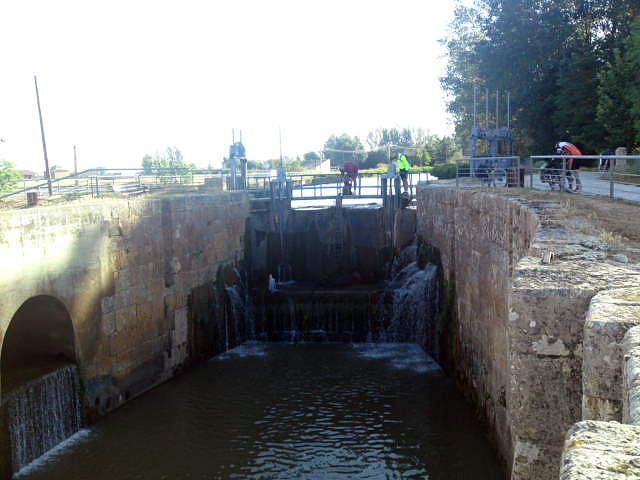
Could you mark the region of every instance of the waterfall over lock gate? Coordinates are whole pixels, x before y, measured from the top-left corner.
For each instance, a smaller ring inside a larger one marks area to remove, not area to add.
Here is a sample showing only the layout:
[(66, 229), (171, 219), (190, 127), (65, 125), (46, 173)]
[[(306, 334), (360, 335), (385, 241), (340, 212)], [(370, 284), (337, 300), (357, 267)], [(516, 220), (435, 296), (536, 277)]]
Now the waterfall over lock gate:
[(335, 288), (326, 288), (305, 284), (292, 284), (282, 285), (267, 294), (259, 334), (269, 340), (294, 342), (301, 341), (386, 342), (417, 343), (430, 352), (438, 352), (439, 335), (437, 323), (439, 296), (438, 270), (435, 265), (429, 264), (422, 268), (414, 261), (405, 266), (387, 283), (349, 285)]
[(16, 472), (54, 447), (78, 431), (81, 426), (81, 409), (79, 397), (79, 377), (76, 365), (67, 365), (18, 387), (7, 395), (3, 401), (6, 413), (13, 471)]
[(437, 315), (439, 290), (438, 283), (437, 266), (430, 264), (426, 265), (424, 269), (419, 267), (415, 261), (405, 267), (398, 273), (387, 287), (381, 300), (382, 320), (383, 324), (377, 341), (386, 342), (409, 342), (418, 344), (430, 351), (437, 352), (437, 344), (438, 334), (435, 320)]

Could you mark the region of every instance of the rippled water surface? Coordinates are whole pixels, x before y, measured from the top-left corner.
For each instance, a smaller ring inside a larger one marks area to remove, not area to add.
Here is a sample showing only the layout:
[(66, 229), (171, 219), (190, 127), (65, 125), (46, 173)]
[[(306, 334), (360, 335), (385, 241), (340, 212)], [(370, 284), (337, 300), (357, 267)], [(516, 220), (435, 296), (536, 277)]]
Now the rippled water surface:
[(489, 480), (502, 478), (496, 459), (467, 406), (449, 381), (418, 346), (403, 344), (373, 345), (369, 344), (246, 344), (211, 361), (202, 367), (163, 385), (133, 401), (21, 472), (19, 477), (25, 479), (351, 479), (404, 479)]

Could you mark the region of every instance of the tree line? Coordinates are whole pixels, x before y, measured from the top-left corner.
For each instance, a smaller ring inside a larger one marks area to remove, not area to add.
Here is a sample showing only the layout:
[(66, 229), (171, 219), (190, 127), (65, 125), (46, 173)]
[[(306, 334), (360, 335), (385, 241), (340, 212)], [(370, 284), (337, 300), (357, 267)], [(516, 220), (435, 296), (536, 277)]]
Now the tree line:
[[(346, 133), (339, 135), (331, 135), (324, 145), (322, 152), (326, 158), (330, 159), (332, 166), (338, 166), (347, 161), (352, 161), (356, 163), (362, 168), (374, 168), (388, 163), (389, 152), (394, 153), (399, 150), (406, 149), (412, 166), (428, 166), (438, 163), (444, 163), (460, 155), (453, 138), (449, 136), (440, 136), (427, 132), (420, 128), (414, 129), (378, 128), (368, 133), (365, 140), (366, 148), (358, 136), (351, 136)], [(306, 161), (309, 154), (305, 154)]]
[[(565, 140), (577, 144), (585, 153), (596, 153), (606, 148), (625, 146), (631, 150), (640, 147), (640, 52), (640, 0), (477, 0), (472, 8), (458, 1), (448, 35), (442, 42), (446, 49), (448, 58), (446, 74), (441, 78), (441, 85), (449, 96), (448, 109), (454, 118), (457, 138), (468, 138), (472, 124), (474, 87), (478, 87), (484, 96), (484, 90), (510, 92), (512, 103), (510, 119), (516, 141), (516, 152), (523, 154), (550, 152), (556, 141)], [(478, 117), (480, 124), (485, 124), (484, 101), (483, 95), (479, 100)], [(490, 114), (489, 125), (495, 124), (495, 118)], [(489, 103), (495, 105), (495, 96)]]

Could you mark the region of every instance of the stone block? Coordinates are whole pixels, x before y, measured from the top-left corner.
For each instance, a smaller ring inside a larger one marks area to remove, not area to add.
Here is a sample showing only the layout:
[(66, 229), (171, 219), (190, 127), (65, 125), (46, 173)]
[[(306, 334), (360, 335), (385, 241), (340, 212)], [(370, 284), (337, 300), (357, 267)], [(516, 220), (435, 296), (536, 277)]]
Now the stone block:
[(624, 336), (631, 327), (640, 324), (640, 288), (622, 289), (606, 290), (594, 296), (591, 302), (584, 328), (583, 367), (583, 405), (582, 418), (586, 420), (622, 421), (623, 354), (622, 347)]
[(132, 305), (139, 305), (148, 302), (148, 289), (146, 283), (140, 283), (132, 286), (129, 291), (130, 299)]
[(136, 305), (121, 308), (115, 311), (115, 316), (116, 330), (121, 331), (135, 324), (136, 320)]
[(640, 325), (630, 329), (626, 334), (623, 343), (623, 398), (622, 419), (623, 423), (633, 424), (640, 427)]
[(581, 419), (581, 360), (575, 357), (539, 357), (535, 355), (512, 354), (511, 360), (510, 396), (509, 401), (513, 432), (515, 436), (525, 442), (536, 444), (539, 448), (550, 445), (560, 445), (564, 434), (569, 426)]
[(113, 312), (115, 308), (115, 298), (114, 296), (110, 296), (102, 299), (101, 304), (101, 309), (103, 314), (107, 314)]
[(560, 465), (560, 480), (626, 480), (634, 478), (640, 478), (640, 427), (620, 424), (615, 422), (583, 421), (574, 425), (567, 433)]
[(186, 302), (187, 298), (186, 294), (183, 292), (177, 292), (164, 296), (164, 302), (165, 308), (168, 313), (186, 306)]
[(128, 290), (132, 283), (131, 272), (128, 267), (115, 272), (115, 284), (117, 293)]
[(515, 442), (513, 459), (510, 480), (553, 480), (558, 478), (559, 466), (557, 462), (549, 462), (549, 458), (560, 458), (562, 447), (561, 443), (552, 447), (537, 444), (518, 439)]
[(172, 333), (172, 342), (174, 347), (179, 345), (186, 344), (188, 337), (188, 308), (184, 307), (176, 310), (174, 318), (174, 329)]
[(153, 304), (148, 302), (136, 305), (136, 310), (137, 322), (144, 326), (145, 328), (149, 328), (151, 326), (153, 318)]
[(102, 315), (102, 321), (101, 328), (102, 334), (108, 336), (114, 334), (116, 331), (116, 327), (115, 312), (111, 311), (113, 312), (106, 313)]

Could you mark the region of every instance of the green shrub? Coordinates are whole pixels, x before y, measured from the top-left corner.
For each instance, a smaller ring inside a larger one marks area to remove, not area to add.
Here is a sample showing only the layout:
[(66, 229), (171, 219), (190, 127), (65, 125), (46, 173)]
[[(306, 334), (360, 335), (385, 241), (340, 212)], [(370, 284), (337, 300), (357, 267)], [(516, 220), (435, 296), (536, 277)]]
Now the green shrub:
[[(447, 163), (443, 164), (440, 164), (431, 168), (430, 174), (440, 179), (449, 179), (456, 178), (456, 163)], [(460, 163), (458, 168), (464, 169), (468, 169), (470, 164), (466, 163)]]

